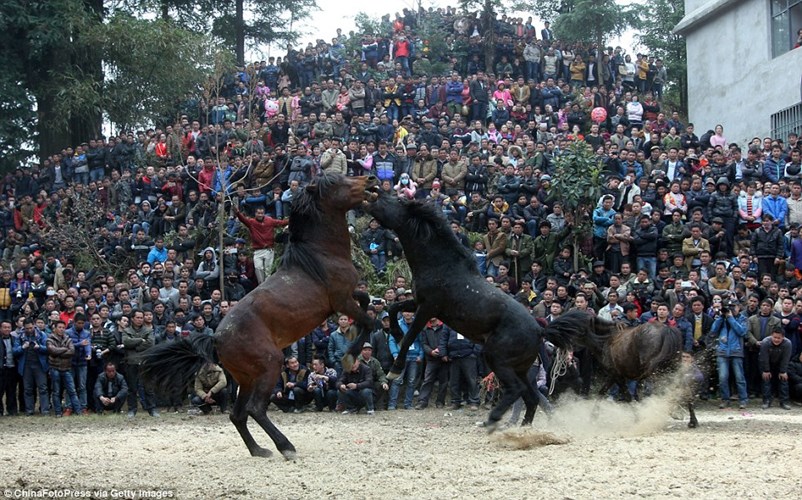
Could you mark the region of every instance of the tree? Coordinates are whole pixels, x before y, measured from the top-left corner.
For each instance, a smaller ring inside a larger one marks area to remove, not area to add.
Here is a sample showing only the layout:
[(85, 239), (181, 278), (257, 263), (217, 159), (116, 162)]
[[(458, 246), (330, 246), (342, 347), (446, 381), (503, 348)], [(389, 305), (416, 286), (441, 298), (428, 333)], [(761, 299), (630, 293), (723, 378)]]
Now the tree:
[[(540, 0), (535, 5), (535, 10), (541, 18), (546, 19), (554, 18), (553, 28), (555, 35), (558, 39), (570, 42), (582, 42), (594, 44), (602, 52), (605, 40), (612, 36), (619, 35), (629, 26), (633, 26), (637, 21), (637, 15), (635, 9), (630, 6), (625, 7), (620, 5), (614, 0)], [(603, 81), (601, 73), (601, 65), (597, 63), (596, 67), (598, 71), (597, 81)]]
[(592, 236), (592, 226), (591, 215), (601, 195), (601, 182), (602, 162), (593, 152), (587, 143), (583, 141), (573, 141), (563, 153), (556, 158), (555, 174), (552, 176), (555, 199), (562, 200), (566, 221), (573, 221), (574, 227), (570, 238), (573, 247), (574, 263), (575, 268), (579, 267), (579, 251)]
[(505, 7), (500, 0), (460, 0), (460, 7), (467, 13), (474, 9), (478, 9), (478, 18), (485, 55), (485, 66), (490, 73), (494, 65), (497, 41), (499, 36), (497, 22), (498, 12), (503, 12)]
[(101, 114), (99, 109), (78, 109), (65, 113), (57, 111), (58, 91), (67, 83), (66, 70), (82, 76), (86, 89), (102, 77), (101, 59), (77, 39), (86, 27), (92, 24), (102, 22), (103, 10), (102, 0), (54, 0), (46, 2), (31, 2), (24, 0), (6, 0), (0, 4), (0, 62), (4, 69), (0, 84), (0, 92), (3, 96), (3, 109), (8, 109), (19, 128), (4, 126), (0, 129), (3, 135), (0, 139), (3, 149), (17, 153), (3, 159), (3, 168), (13, 167), (9, 160), (21, 161), (26, 149), (25, 144), (37, 143), (47, 152), (59, 151), (68, 144), (76, 144), (100, 132)]
[(237, 61), (241, 65), (245, 63), (246, 40), (252, 47), (274, 43), (294, 43), (300, 34), (293, 27), (300, 20), (307, 18), (312, 11), (318, 8), (315, 0), (215, 0), (215, 12), (211, 15), (216, 15), (212, 23), (212, 34), (222, 40), (224, 45), (234, 50)]
[(206, 36), (180, 28), (170, 21), (141, 19), (130, 15), (127, 7), (108, 11), (101, 0), (54, 0), (47, 2), (30, 2), (26, 0), (8, 0), (0, 4), (0, 62), (4, 68), (0, 83), (0, 93), (4, 96), (2, 108), (9, 111), (9, 119), (0, 126), (0, 147), (6, 154), (1, 161), (4, 168), (14, 167), (38, 150), (41, 160), (65, 147), (99, 136), (103, 115), (107, 114), (114, 124), (129, 126), (148, 123), (186, 93), (195, 91), (213, 42)]
[(189, 93), (195, 93), (204, 76), (210, 73), (213, 59), (211, 44), (205, 41), (203, 35), (178, 28), (168, 21), (139, 19), (123, 13), (117, 13), (104, 23), (89, 26), (82, 36), (82, 43), (96, 47), (104, 62), (105, 75), (101, 81), (87, 81), (80, 72), (69, 70), (65, 72), (66, 82), (58, 92), (59, 102), (56, 107), (59, 112), (68, 113), (76, 109), (88, 112), (94, 109), (102, 110), (113, 124), (123, 130), (136, 126), (143, 126), (159, 121), (165, 111), (171, 109)]
[(684, 36), (673, 33), (673, 29), (685, 15), (684, 3), (667, 0), (654, 0), (649, 3), (649, 13), (641, 19), (637, 26), (639, 32), (636, 36), (639, 42), (650, 50), (650, 54), (663, 60), (668, 72), (668, 80), (664, 100), (674, 107), (687, 117), (687, 79), (686, 46)]

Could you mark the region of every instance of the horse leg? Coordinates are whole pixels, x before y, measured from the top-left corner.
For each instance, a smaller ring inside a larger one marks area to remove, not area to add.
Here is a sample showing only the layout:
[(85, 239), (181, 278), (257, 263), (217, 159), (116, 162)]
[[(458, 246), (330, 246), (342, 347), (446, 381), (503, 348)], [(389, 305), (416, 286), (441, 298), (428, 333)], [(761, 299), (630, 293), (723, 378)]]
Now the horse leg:
[[(269, 398), (278, 376), (278, 369), (272, 369), (260, 376), (252, 394), (246, 406), (247, 410), (247, 414), (253, 418), (271, 438), (277, 448), (287, 460), (295, 459), (296, 449), (277, 427), (271, 422), (266, 413), (270, 402)], [(282, 366), (279, 360), (277, 367)], [(276, 360), (282, 359), (277, 356)]]
[(273, 454), (270, 450), (260, 447), (256, 442), (247, 427), (248, 412), (246, 406), (252, 394), (251, 388), (246, 389), (240, 385), (240, 391), (234, 405), (230, 415), (230, 421), (234, 424), (252, 456), (261, 457), (269, 457)]
[(691, 396), (688, 401), (688, 409), (690, 417), (688, 425), (689, 428), (696, 428), (698, 425), (698, 421), (695, 412), (694, 404), (693, 400), (693, 396)]
[(522, 426), (527, 426), (532, 424), (539, 402), (539, 397), (537, 393), (538, 390), (535, 385), (537, 383), (532, 381), (528, 376), (528, 371), (522, 375), (519, 372), (518, 376), (519, 380), (524, 384), (524, 389), (522, 394), (526, 407), (526, 411), (522, 422)]
[[(503, 367), (496, 366), (496, 363), (490, 362), (489, 363), (500, 383), (504, 389), (503, 394), (499, 402), (491, 411), (488, 416), (485, 426), (489, 432), (493, 432), (506, 411), (519, 397), (523, 397), (527, 407), (527, 411), (524, 420), (526, 422), (530, 412), (530, 403), (524, 395), (526, 391), (524, 385), (516, 373), (510, 368), (505, 366)], [(531, 412), (533, 417), (536, 406), (532, 406)]]
[[(413, 321), (399, 346), (399, 350), (390, 372), (386, 375), (389, 380), (394, 380), (399, 377), (405, 367), (406, 355), (410, 347), (432, 316), (425, 308), (419, 307)], [(393, 322), (393, 316), (391, 316), (391, 325)]]

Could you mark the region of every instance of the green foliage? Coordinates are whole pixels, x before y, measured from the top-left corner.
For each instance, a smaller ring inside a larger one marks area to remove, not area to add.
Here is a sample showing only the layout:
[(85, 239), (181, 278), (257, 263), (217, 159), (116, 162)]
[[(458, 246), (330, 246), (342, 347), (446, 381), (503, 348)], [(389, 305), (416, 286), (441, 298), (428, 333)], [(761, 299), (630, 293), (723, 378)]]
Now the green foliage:
[(637, 41), (649, 49), (649, 54), (662, 59), (667, 70), (668, 82), (664, 89), (664, 102), (687, 116), (687, 59), (685, 37), (671, 32), (685, 15), (684, 3), (670, 0), (652, 0), (649, 4), (649, 15), (643, 16), (637, 26), (639, 32), (636, 36)]
[(25, 163), (33, 153), (31, 146), (36, 137), (36, 115), (34, 111), (34, 98), (20, 82), (14, 79), (14, 72), (2, 71), (0, 75), (0, 93), (3, 97), (0, 101), (0, 114), (4, 117), (0, 122), (0, 173), (12, 171), (18, 166)]
[(354, 16), (354, 22), (357, 33), (374, 35), (378, 35), (382, 34), (381, 25), (381, 20), (377, 18), (373, 18), (362, 10)]
[(597, 43), (611, 36), (620, 35), (625, 28), (635, 23), (636, 15), (633, 9), (623, 7), (614, 0), (573, 0), (569, 6), (566, 2), (561, 2), (562, 11), (555, 20), (553, 28), (557, 38), (565, 41)]
[(179, 28), (167, 21), (138, 19), (124, 14), (116, 14), (106, 23), (96, 25), (85, 34), (87, 43), (101, 48), (107, 74), (102, 82), (94, 82), (79, 74), (69, 73), (71, 83), (61, 91), (66, 94), (73, 91), (69, 99), (62, 100), (63, 105), (72, 108), (83, 107), (85, 111), (104, 110), (112, 123), (122, 128), (148, 124), (156, 121), (186, 95), (198, 91), (197, 83), (213, 70), (212, 65), (214, 61), (211, 42), (208, 37)]
[(556, 158), (555, 174), (552, 176), (553, 180), (554, 198), (562, 201), (567, 220), (572, 220), (574, 224), (572, 237), (574, 245), (590, 236), (592, 228), (589, 216), (592, 212), (601, 194), (602, 181), (601, 177), (602, 167), (601, 159), (594, 155), (589, 146), (583, 141), (573, 141), (563, 153)]
[(232, 51), (236, 50), (236, 41), (237, 31), (241, 24), (247, 48), (258, 50), (260, 46), (271, 44), (288, 44), (296, 42), (299, 36), (297, 29), (298, 21), (307, 18), (312, 11), (318, 8), (315, 0), (243, 0), (244, 15), (242, 21), (236, 18), (235, 0), (215, 0), (214, 5), (214, 10), (206, 14), (212, 16), (212, 34), (223, 42), (225, 48)]

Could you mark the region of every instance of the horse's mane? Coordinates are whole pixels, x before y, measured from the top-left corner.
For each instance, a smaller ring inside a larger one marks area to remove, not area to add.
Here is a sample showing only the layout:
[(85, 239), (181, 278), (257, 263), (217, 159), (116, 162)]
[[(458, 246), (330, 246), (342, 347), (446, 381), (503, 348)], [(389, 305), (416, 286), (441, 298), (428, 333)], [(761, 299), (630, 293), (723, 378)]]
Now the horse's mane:
[(327, 189), (336, 184), (343, 178), (342, 174), (329, 172), (313, 180), (312, 184), (317, 189), (309, 190), (302, 188), (299, 194), (293, 197), (289, 219), (289, 241), (284, 250), (280, 266), (284, 268), (298, 268), (310, 276), (316, 281), (324, 284), (327, 280), (327, 273), (318, 256), (311, 252), (307, 244), (309, 235), (313, 234), (323, 222), (320, 200)]
[(545, 330), (545, 338), (562, 349), (567, 349), (582, 346), (601, 351), (612, 336), (622, 329), (622, 325), (592, 316), (584, 311), (572, 310), (562, 314), (548, 325)]
[(402, 203), (406, 205), (408, 211), (408, 215), (405, 225), (412, 237), (423, 244), (419, 248), (426, 249), (425, 243), (431, 242), (434, 238), (442, 238), (454, 240), (455, 243), (453, 247), (460, 257), (473, 261), (474, 258), (470, 251), (461, 244), (457, 239), (442, 211), (430, 201), (412, 200), (402, 200)]

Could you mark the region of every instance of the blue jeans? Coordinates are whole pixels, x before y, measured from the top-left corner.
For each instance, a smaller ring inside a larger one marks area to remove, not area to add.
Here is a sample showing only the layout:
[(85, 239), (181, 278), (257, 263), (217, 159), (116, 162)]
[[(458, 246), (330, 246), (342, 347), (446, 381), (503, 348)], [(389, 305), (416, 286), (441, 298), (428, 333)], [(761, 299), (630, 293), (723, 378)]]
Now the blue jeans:
[(395, 120), (399, 119), (399, 108), (395, 103), (391, 103), (387, 108), (386, 110), (389, 122), (392, 123), (393, 120)]
[(52, 402), (55, 413), (58, 416), (62, 414), (61, 390), (63, 386), (68, 396), (72, 409), (76, 414), (80, 414), (80, 403), (76, 391), (72, 373), (70, 370), (62, 371), (51, 368), (50, 372), (52, 384)]
[(410, 76), (411, 74), (408, 57), (405, 56), (395, 57), (395, 61), (401, 64), (402, 68), (405, 72), (405, 76)]
[(532, 81), (530, 80), (538, 81), (540, 70), (540, 62), (533, 62), (527, 61), (526, 63), (527, 81)]
[(74, 184), (76, 183), (80, 183), (86, 186), (89, 182), (89, 172), (79, 172), (81, 173), (76, 172), (73, 177)]
[(763, 403), (769, 403), (773, 400), (772, 386), (776, 381), (778, 388), (780, 403), (788, 403), (789, 399), (789, 384), (787, 379), (784, 381), (779, 379), (779, 370), (774, 368), (771, 372), (771, 379), (768, 381), (762, 380), (762, 387)]
[(90, 182), (101, 182), (104, 176), (104, 168), (94, 168), (96, 169), (91, 169), (89, 174)]
[(78, 396), (81, 410), (87, 409), (87, 389), (86, 385), (87, 379), (87, 364), (82, 366), (73, 366), (72, 370), (72, 374), (76, 391)]
[(733, 357), (717, 356), (717, 365), (719, 377), (719, 388), (721, 397), (723, 401), (729, 401), (730, 397), (729, 374), (731, 365), (735, 378), (739, 401), (741, 403), (746, 403), (748, 399), (743, 364), (743, 358), (739, 357)]
[(383, 252), (379, 252), (381, 253), (373, 254), (374, 253), (369, 254), (369, 258), (377, 273), (384, 273), (386, 266), (386, 254)]
[(48, 414), (50, 409), (47, 382), (47, 374), (37, 359), (32, 362), (27, 362), (24, 368), (23, 381), (25, 408), (25, 412), (30, 415), (34, 413), (34, 389), (38, 389), (40, 406), (40, 410), (42, 414)]
[(397, 405), (397, 401), (402, 383), (406, 382), (406, 387), (404, 403), (404, 407), (408, 409), (412, 406), (415, 388), (414, 384), (417, 375), (419, 364), (416, 360), (407, 360), (404, 369), (399, 377), (393, 381), (389, 392), (388, 409), (395, 409)]
[(149, 234), (150, 226), (151, 225), (147, 222), (142, 222), (141, 224), (137, 223), (132, 226), (132, 234), (135, 235), (141, 228), (145, 233), (147, 235)]
[(365, 406), (368, 411), (374, 411), (374, 396), (372, 387), (359, 390), (350, 390), (340, 393), (340, 401), (348, 410), (357, 410), (364, 406)]
[(644, 269), (647, 271), (649, 278), (653, 280), (656, 274), (657, 261), (656, 257), (637, 257), (636, 261), (637, 265), (637, 270)]

